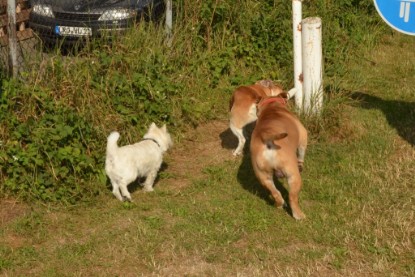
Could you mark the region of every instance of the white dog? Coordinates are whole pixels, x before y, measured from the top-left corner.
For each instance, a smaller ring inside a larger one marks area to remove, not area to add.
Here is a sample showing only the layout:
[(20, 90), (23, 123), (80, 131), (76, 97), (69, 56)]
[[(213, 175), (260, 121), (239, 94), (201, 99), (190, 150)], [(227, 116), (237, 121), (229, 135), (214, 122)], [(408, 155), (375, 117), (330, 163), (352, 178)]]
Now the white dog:
[(172, 140), (170, 135), (167, 130), (165, 125), (161, 128), (157, 128), (156, 124), (152, 123), (148, 131), (144, 136), (141, 142), (121, 147), (118, 147), (117, 142), (120, 136), (119, 132), (113, 132), (108, 136), (107, 145), (105, 167), (106, 174), (110, 178), (113, 190), (112, 191), (116, 198), (123, 202), (124, 198), (131, 201), (131, 197), (127, 187), (131, 183), (135, 181), (139, 177), (146, 177), (143, 187), (145, 191), (153, 191), (153, 184), (163, 160), (163, 153), (167, 151), (172, 145)]

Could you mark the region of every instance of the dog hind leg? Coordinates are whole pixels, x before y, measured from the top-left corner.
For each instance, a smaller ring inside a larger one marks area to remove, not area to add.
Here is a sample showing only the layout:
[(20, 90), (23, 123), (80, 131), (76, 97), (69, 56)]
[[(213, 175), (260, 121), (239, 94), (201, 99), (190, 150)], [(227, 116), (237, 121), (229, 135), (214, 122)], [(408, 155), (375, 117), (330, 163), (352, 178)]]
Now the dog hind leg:
[(285, 202), (280, 192), (275, 186), (274, 182), (273, 181), (273, 175), (272, 173), (270, 174), (255, 170), (257, 177), (262, 185), (264, 187), (270, 192), (275, 201), (275, 204), (277, 208), (282, 208), (285, 204)]
[(153, 186), (155, 180), (157, 175), (158, 170), (150, 172), (146, 178), (146, 179), (143, 186), (144, 186), (143, 189), (144, 191), (149, 192), (154, 191)]
[(307, 145), (307, 132), (304, 127), (301, 129), (300, 130), (300, 138), (299, 145), (297, 149), (297, 153), (298, 167), (300, 171), (300, 173), (303, 169), (304, 165), (304, 161)]
[(125, 197), (128, 201), (132, 201), (131, 196), (129, 192), (127, 187), (128, 185), (129, 184), (121, 183), (123, 184), (119, 184), (121, 185), (119, 186), (123, 197)]
[(291, 207), (293, 217), (297, 220), (305, 219), (305, 215), (301, 210), (298, 203), (299, 195), (301, 189), (302, 183), (301, 177), (299, 172), (298, 170), (295, 172), (290, 173), (292, 174), (288, 174), (289, 193), (289, 197), (290, 209)]
[(237, 148), (233, 151), (233, 155), (236, 156), (242, 154), (242, 153), (246, 140), (243, 133), (243, 129), (241, 128), (237, 128), (231, 121), (230, 126), (231, 131), (235, 134), (235, 135), (238, 139), (238, 144)]
[(297, 160), (299, 172), (302, 172), (304, 167), (304, 162), (305, 150), (306, 148), (302, 146), (299, 146), (298, 150), (297, 148)]
[(119, 186), (117, 182), (111, 181), (113, 189), (112, 190), (113, 195), (114, 195), (118, 200), (123, 201), (123, 198), (121, 194), (120, 195), (120, 191)]

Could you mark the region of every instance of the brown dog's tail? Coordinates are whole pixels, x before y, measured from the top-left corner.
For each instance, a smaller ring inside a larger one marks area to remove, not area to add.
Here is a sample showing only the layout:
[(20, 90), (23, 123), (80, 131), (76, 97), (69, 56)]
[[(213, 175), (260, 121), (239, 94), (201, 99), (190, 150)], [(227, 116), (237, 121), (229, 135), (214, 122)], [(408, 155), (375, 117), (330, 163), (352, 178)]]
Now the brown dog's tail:
[(274, 134), (270, 136), (263, 136), (262, 139), (264, 144), (266, 144), (269, 149), (274, 148), (279, 149), (279, 146), (277, 145), (277, 141), (282, 139), (288, 136), (289, 135), (285, 132), (282, 133)]

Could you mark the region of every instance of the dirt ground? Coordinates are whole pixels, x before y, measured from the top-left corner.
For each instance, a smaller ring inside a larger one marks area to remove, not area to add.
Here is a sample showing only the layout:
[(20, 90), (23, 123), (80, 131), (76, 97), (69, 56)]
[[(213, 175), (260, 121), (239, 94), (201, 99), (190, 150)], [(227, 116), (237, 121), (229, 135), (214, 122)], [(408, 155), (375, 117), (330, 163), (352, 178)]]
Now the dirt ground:
[(220, 121), (218, 120), (209, 122), (185, 133), (178, 143), (175, 144), (167, 156), (167, 162), (169, 165), (167, 171), (176, 177), (173, 179), (174, 187), (179, 188), (189, 185), (192, 179), (199, 178), (202, 174), (202, 169), (212, 164), (216, 164), (228, 160), (237, 159), (232, 154), (232, 150), (236, 148), (237, 142), (237, 138), (233, 135), (228, 127), (229, 122), (224, 120)]

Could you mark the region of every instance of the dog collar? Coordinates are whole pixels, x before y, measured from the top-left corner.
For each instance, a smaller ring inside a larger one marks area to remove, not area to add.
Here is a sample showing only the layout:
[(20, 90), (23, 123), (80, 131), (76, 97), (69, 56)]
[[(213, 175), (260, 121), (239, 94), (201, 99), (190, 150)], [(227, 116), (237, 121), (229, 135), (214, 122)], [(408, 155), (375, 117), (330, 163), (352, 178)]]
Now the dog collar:
[(150, 138), (144, 138), (141, 140), (148, 140), (152, 141), (157, 144), (157, 146), (161, 148), (160, 144), (154, 139)]
[(259, 106), (264, 106), (274, 102), (276, 102), (284, 106), (287, 104), (287, 100), (285, 98), (279, 97), (270, 97), (259, 103)]

